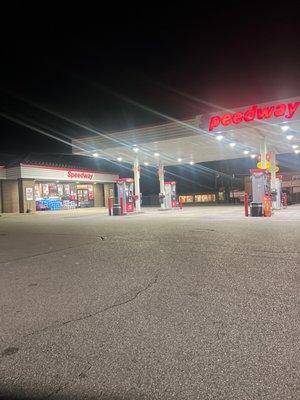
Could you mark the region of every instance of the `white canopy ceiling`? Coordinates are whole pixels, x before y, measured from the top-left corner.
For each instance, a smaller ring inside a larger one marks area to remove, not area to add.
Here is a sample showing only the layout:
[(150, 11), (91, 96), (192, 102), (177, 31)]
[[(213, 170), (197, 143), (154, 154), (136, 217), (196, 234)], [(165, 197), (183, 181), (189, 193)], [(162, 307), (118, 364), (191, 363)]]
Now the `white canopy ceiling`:
[[(261, 144), (265, 138), (269, 150), (274, 150), (277, 154), (294, 153), (296, 144), (300, 147), (300, 111), (298, 110), (288, 124), (281, 120), (270, 123), (266, 121), (255, 121), (251, 123), (238, 125), (232, 129), (225, 129), (214, 132), (210, 132), (199, 127), (200, 116), (190, 120), (172, 122), (105, 134), (100, 132), (96, 135), (73, 140), (73, 150), (74, 154), (91, 155), (96, 153), (101, 157), (116, 161), (122, 157), (122, 161), (131, 163), (138, 157), (141, 164), (145, 162), (155, 166), (159, 161), (165, 165), (173, 165), (194, 162), (201, 162), (248, 157), (252, 154), (258, 154)], [(221, 135), (223, 136), (222, 141), (216, 138)], [(283, 131), (282, 126), (287, 126), (287, 130)], [(290, 99), (287, 101), (295, 101), (298, 99)], [(243, 153), (248, 151), (248, 155)]]

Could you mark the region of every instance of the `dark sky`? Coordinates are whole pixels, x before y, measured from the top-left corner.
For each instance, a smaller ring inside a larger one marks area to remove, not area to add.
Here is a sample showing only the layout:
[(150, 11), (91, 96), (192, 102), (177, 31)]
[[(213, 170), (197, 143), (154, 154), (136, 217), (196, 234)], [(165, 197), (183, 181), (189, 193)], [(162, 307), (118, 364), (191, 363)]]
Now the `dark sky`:
[[(299, 8), (291, 2), (283, 2), (281, 7), (274, 2), (265, 2), (264, 6), (253, 5), (241, 6), (239, 1), (228, 1), (224, 7), (218, 5), (194, 8), (186, 4), (156, 7), (148, 2), (143, 8), (121, 7), (114, 2), (111, 9), (85, 7), (82, 2), (78, 8), (71, 2), (60, 2), (66, 5), (49, 3), (41, 8), (29, 7), (15, 2), (10, 10), (2, 10), (0, 79), (1, 97), (1, 112), (43, 128), (48, 132), (56, 131), (70, 136), (88, 134), (64, 121), (12, 97), (13, 92), (42, 106), (98, 128), (108, 130), (119, 129), (160, 121), (157, 116), (145, 112), (109, 94), (103, 87), (119, 92), (137, 101), (177, 118), (182, 118), (209, 111), (207, 106), (178, 95), (163, 86), (174, 88), (210, 102), (226, 107), (235, 107), (259, 102), (300, 95), (300, 39)], [(1, 152), (17, 152), (36, 151), (69, 152), (69, 147), (4, 119), (0, 116), (1, 142)]]

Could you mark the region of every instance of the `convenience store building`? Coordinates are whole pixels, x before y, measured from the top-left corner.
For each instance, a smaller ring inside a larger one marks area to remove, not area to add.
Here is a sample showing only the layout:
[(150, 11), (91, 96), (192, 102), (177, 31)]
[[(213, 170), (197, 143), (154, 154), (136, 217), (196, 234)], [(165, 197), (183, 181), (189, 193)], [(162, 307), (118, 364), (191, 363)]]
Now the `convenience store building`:
[(40, 163), (40, 165), (35, 164), (19, 163), (18, 165), (10, 166), (0, 165), (0, 213), (19, 213), (34, 212), (40, 210), (56, 210), (89, 207), (101, 207), (107, 205), (107, 199), (112, 193), (114, 186), (114, 181), (119, 178), (118, 174), (111, 172), (107, 172), (77, 167), (59, 166), (54, 164), (50, 165)]

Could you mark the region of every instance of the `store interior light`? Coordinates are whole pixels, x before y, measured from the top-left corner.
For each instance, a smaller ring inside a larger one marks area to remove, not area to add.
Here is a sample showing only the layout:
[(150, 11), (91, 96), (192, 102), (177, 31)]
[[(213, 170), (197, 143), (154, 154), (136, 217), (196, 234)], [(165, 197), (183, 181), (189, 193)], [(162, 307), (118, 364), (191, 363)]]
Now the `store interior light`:
[(59, 183), (59, 180), (56, 180), (56, 183)]
[(76, 182), (76, 184), (79, 184), (81, 182)]
[(249, 153), (249, 150), (244, 150), (243, 154), (244, 153), (246, 155), (250, 154)]
[(194, 161), (190, 161), (189, 163), (190, 165), (194, 165), (196, 163)]
[(297, 148), (295, 151), (296, 154), (299, 154), (300, 152), (299, 148), (298, 150)]
[(144, 165), (147, 166), (150, 164), (148, 162), (144, 162)]
[(220, 141), (224, 138), (223, 137), (222, 135), (218, 135), (217, 137), (216, 135), (216, 139)]
[(159, 157), (159, 153), (155, 152), (157, 153), (154, 153), (155, 158), (156, 157)]
[(139, 150), (136, 146), (135, 148), (134, 146), (133, 151), (137, 153)]
[(121, 162), (119, 161), (122, 161), (122, 157), (119, 157), (118, 156), (117, 161)]
[(252, 154), (249, 156), (253, 159), (256, 158), (256, 154)]
[(93, 157), (97, 158), (99, 155), (98, 153), (93, 153)]
[(228, 145), (231, 147), (235, 147), (236, 145), (236, 143), (232, 142)]
[(178, 162), (182, 162), (182, 158), (178, 158), (177, 160)]
[(287, 125), (283, 125), (282, 127), (281, 125), (281, 130), (284, 132), (290, 129), (291, 128)]
[(298, 145), (293, 145), (293, 147), (292, 145), (293, 149), (297, 149), (298, 147)]
[(293, 139), (294, 136), (292, 135), (288, 135), (285, 137), (289, 140)]

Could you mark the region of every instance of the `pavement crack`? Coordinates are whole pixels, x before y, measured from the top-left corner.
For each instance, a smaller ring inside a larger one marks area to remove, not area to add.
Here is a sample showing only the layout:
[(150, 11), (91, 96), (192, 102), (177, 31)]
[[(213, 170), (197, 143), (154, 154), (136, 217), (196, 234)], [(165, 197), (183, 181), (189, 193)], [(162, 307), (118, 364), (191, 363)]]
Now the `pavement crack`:
[(139, 290), (132, 296), (126, 300), (120, 302), (114, 303), (113, 304), (102, 309), (98, 310), (94, 312), (77, 318), (73, 318), (63, 322), (59, 324), (53, 324), (32, 332), (24, 336), (24, 338), (38, 334), (42, 333), (53, 328), (59, 328), (74, 322), (77, 322), (85, 320), (113, 309), (129, 303), (133, 301), (141, 294), (145, 292), (151, 288), (151, 287), (157, 283), (158, 279), (158, 271), (152, 279), (151, 279), (147, 285)]
[(105, 312), (121, 306), (129, 303), (133, 301), (142, 293), (146, 291), (152, 287), (153, 285), (157, 283), (158, 277), (158, 272), (153, 279), (148, 283), (146, 287), (143, 288), (136, 292), (133, 296), (128, 299), (124, 301), (112, 304), (112, 305), (100, 310), (95, 312), (78, 318), (72, 319), (69, 320), (62, 323), (61, 326), (63, 326), (73, 322), (81, 321), (95, 316), (101, 314)]
[(51, 250), (33, 254), (25, 256), (19, 257), (12, 259), (4, 261), (0, 261), (0, 264), (5, 264), (3, 265), (17, 261), (20, 261), (28, 259), (46, 255), (62, 252), (63, 251), (86, 246), (93, 244), (97, 244), (99, 242), (98, 240), (94, 242), (87, 242), (80, 244), (69, 246), (59, 249), (51, 249)]
[(44, 400), (48, 399), (57, 394), (61, 391), (68, 388), (71, 385), (69, 384), (73, 384), (79, 380), (77, 379), (81, 379), (86, 377), (86, 373), (94, 366), (90, 364), (89, 365), (89, 366), (81, 371), (75, 378), (68, 382), (63, 385), (61, 385), (56, 389), (51, 392), (44, 397), (43, 398), (42, 400)]
[(60, 386), (60, 387), (56, 389), (44, 397), (43, 396), (43, 400), (49, 399), (50, 398), (54, 395), (58, 393), (63, 389), (66, 387), (64, 386)]

